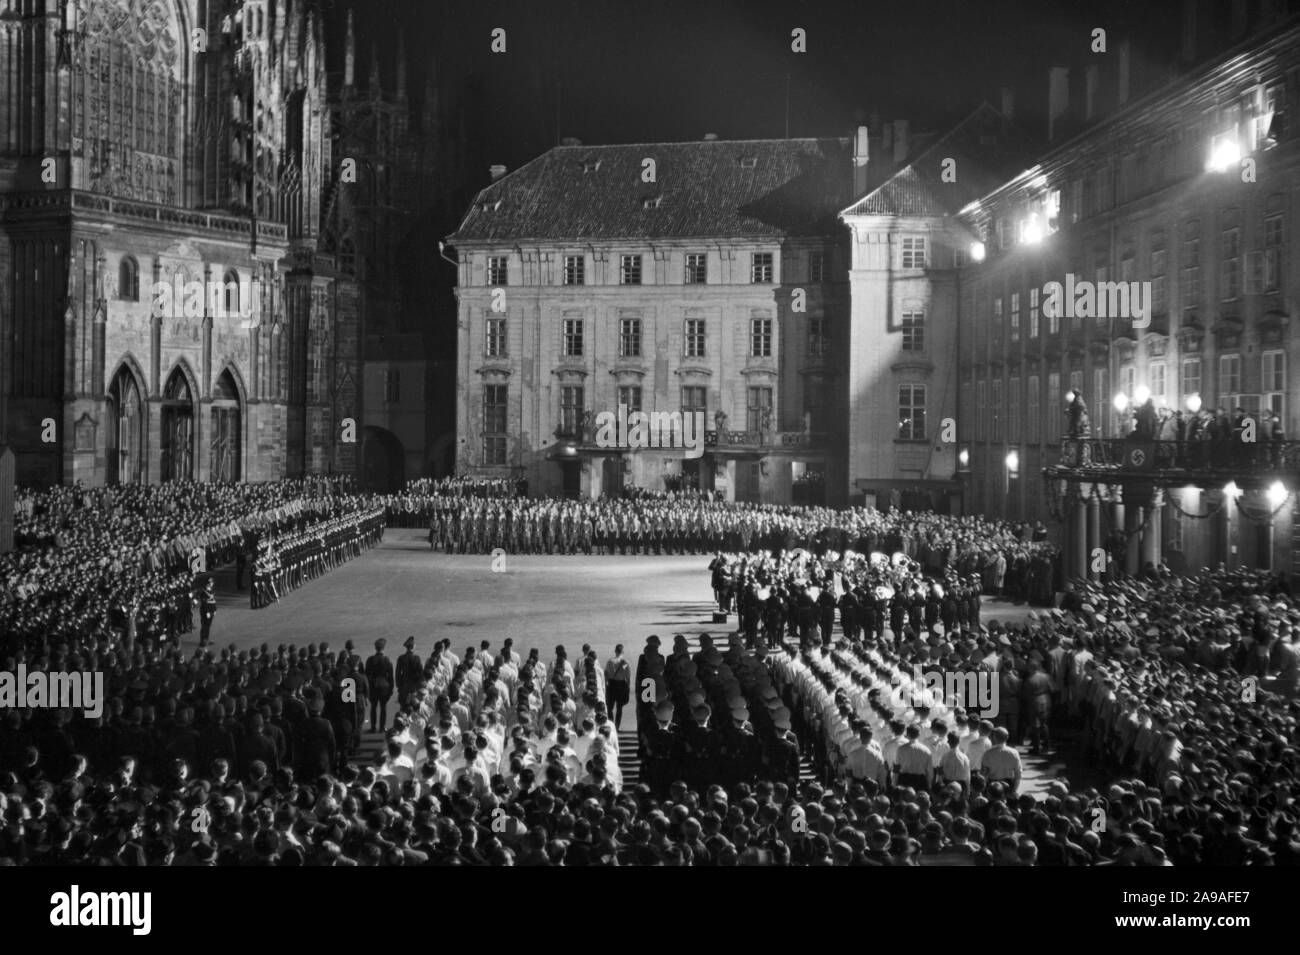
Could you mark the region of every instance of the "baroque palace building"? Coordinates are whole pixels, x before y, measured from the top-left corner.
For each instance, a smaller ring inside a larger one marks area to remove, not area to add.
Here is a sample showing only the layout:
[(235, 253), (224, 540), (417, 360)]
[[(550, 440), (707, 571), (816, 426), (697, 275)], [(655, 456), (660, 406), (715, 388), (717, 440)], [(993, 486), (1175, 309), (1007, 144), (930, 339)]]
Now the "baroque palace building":
[[(1053, 120), (1084, 110), (1092, 124), (1074, 137), (1059, 136), (1034, 163), (966, 205), (960, 217), (977, 254), (959, 273), (959, 432), (968, 510), (999, 517), (1050, 522), (1065, 546), (1067, 572), (1095, 576), (1118, 564), (1133, 572), (1163, 559), (1177, 570), (1225, 564), (1294, 570), (1297, 463), (1293, 445), (1275, 442), (1272, 414), (1293, 437), (1298, 426), (1295, 317), (1300, 289), (1295, 230), (1300, 208), (1300, 146), (1294, 117), (1300, 104), (1300, 20), (1276, 16), (1250, 35), (1242, 4), (1232, 5), (1235, 47), (1138, 97), (1130, 97), (1127, 50), (1083, 72), (1083, 104), (1073, 99), (1069, 71), (1053, 69), (1049, 97)], [(1188, 422), (1196, 410), (1223, 408), (1232, 423), (1238, 410), (1258, 423), (1258, 442), (1239, 451), (1194, 451), (1178, 444), (1178, 419), (1135, 433), (1132, 410), (1150, 397), (1153, 406)], [(1090, 434), (1068, 434), (1068, 403), (1079, 394), (1090, 412)], [(1117, 108), (1099, 118), (1096, 105), (1107, 90)], [(1048, 301), (1055, 281), (1067, 290), (1059, 310)]]
[[(458, 469), (465, 472), (524, 477), (541, 492), (594, 497), (629, 484), (644, 488), (700, 488), (740, 501), (960, 508), (955, 421), (957, 272), (969, 240), (956, 214), (971, 198), (992, 187), (1023, 157), (1023, 144), (1000, 112), (985, 104), (942, 136), (874, 118), (850, 139), (727, 141), (556, 148), (482, 190), (451, 240), (459, 253)], [(701, 457), (673, 448), (608, 447), (587, 417), (620, 408), (648, 413), (703, 412), (707, 431)], [(956, 156), (962, 167), (960, 188), (941, 182), (940, 158)], [(649, 159), (655, 160), (654, 183), (640, 175)]]
[[(449, 241), (459, 260), (458, 438), (456, 459), (459, 472), (525, 478), (531, 492), (595, 497), (630, 486), (710, 488), (734, 500), (844, 500), (844, 378), (847, 368), (847, 243), (834, 214), (853, 196), (855, 173), (865, 182), (865, 163), (855, 171), (850, 140), (705, 141), (606, 146), (560, 145), (508, 175), (498, 166)], [(620, 404), (628, 413), (702, 415), (706, 431), (702, 454), (678, 447), (637, 448), (602, 438), (593, 421), (603, 413), (618, 415)]]
[[(360, 351), (353, 242), (336, 148), (325, 61), (324, 26), (314, 5), (298, 0), (0, 0), (0, 429), (17, 458), (17, 481), (107, 483), (258, 480), (355, 469), (357, 452), (341, 425), (356, 414)], [(158, 301), (154, 284), (204, 283), (191, 303)]]

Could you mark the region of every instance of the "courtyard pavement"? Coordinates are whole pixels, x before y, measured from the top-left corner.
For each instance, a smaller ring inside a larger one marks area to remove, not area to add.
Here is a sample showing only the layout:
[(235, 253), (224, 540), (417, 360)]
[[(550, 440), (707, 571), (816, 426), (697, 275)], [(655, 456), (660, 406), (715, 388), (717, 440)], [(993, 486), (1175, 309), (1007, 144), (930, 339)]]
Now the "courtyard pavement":
[[(737, 627), (734, 613), (726, 625), (711, 623), (713, 604), (706, 556), (506, 556), (502, 572), (493, 572), (493, 558), (487, 555), (453, 555), (431, 552), (421, 529), (388, 528), (383, 544), (283, 597), (278, 603), (258, 610), (249, 608), (247, 591), (235, 592), (231, 573), (219, 574), (219, 607), (212, 634), (217, 645), (250, 648), (262, 644), (355, 641), (358, 652), (368, 656), (377, 637), (387, 637), (391, 655), (408, 635), (416, 638), (416, 651), (425, 657), (438, 639), (449, 638), (456, 653), (485, 639), (496, 648), (509, 636), (519, 651), (535, 646), (550, 660), (557, 644), (564, 644), (572, 659), (583, 643), (590, 643), (603, 661), (618, 642), (625, 642), (625, 654), (635, 659), (650, 634), (657, 633), (669, 647), (671, 634), (728, 633)], [(1029, 608), (985, 599), (984, 620), (1018, 621), (1026, 616)]]
[[(218, 572), (219, 606), (212, 633), (218, 647), (255, 648), (261, 644), (325, 642), (336, 649), (350, 638), (363, 658), (372, 653), (375, 638), (387, 637), (387, 653), (395, 660), (407, 635), (416, 637), (416, 651), (425, 658), (437, 640), (449, 637), (456, 652), (487, 639), (495, 650), (509, 636), (520, 653), (537, 646), (544, 660), (553, 659), (556, 644), (564, 644), (572, 660), (587, 642), (604, 662), (620, 641), (633, 665), (650, 633), (659, 634), (667, 651), (674, 633), (726, 635), (737, 627), (734, 613), (725, 625), (714, 624), (707, 556), (507, 556), (501, 572), (495, 572), (489, 555), (452, 555), (430, 552), (423, 530), (389, 528), (381, 545), (261, 609), (250, 609), (247, 591), (237, 592), (231, 571)], [(1072, 768), (1072, 781), (1079, 784), (1094, 774), (1055, 755), (1046, 759), (1025, 755), (1025, 792), (1038, 793), (1061, 769)], [(983, 620), (1023, 621), (1030, 608), (984, 598)], [(187, 651), (197, 645), (197, 633), (184, 638)]]

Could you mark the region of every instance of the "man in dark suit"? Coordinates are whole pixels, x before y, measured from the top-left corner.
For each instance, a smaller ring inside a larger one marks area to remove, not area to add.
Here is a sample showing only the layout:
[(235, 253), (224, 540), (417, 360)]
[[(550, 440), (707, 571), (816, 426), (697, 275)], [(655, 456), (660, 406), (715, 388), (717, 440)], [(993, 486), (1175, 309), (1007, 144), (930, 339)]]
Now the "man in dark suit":
[(383, 652), (386, 643), (386, 639), (381, 638), (375, 641), (376, 653), (366, 661), (365, 674), (370, 688), (370, 727), (372, 731), (385, 732), (387, 725), (387, 707), (395, 685), (393, 664)]

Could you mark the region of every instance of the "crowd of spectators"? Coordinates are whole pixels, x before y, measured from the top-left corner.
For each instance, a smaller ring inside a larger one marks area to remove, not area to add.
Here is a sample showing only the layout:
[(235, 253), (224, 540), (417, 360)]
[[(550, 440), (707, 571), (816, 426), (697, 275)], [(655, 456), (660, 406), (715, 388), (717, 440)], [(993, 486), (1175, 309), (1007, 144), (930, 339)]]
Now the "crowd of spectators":
[[(1299, 609), (1280, 576), (1222, 569), (1194, 576), (1068, 583), (1062, 603), (1009, 627), (968, 613), (954, 622), (866, 629), (747, 647), (740, 633), (693, 648), (683, 635), (663, 657), (655, 635), (637, 660), (634, 687), (641, 780), (622, 786), (615, 676), (627, 669), (585, 647), (574, 656), (483, 641), (457, 655), (445, 639), (423, 660), (411, 640), (392, 668), (380, 640), (364, 662), (354, 644), (185, 650), (165, 641), (134, 640), (94, 602), (114, 596), (94, 589), (58, 627), (14, 616), (44, 592), (44, 577), (0, 605), (2, 669), (104, 672), (108, 698), (101, 718), (61, 709), (6, 710), (0, 718), (0, 863), (87, 865), (1193, 865), (1294, 864), (1300, 857), (1296, 803)], [(958, 572), (970, 555), (1040, 548), (1033, 529), (939, 516), (858, 512), (827, 523), (826, 514), (737, 506), (736, 544), (764, 541), (747, 523), (799, 533), (781, 542), (827, 564), (848, 550), (904, 554), (909, 574)], [(24, 547), (4, 560), (81, 545), (84, 558), (113, 539), (68, 491), (25, 497)], [(1044, 750), (1071, 744), (1081, 783), (1062, 776), (1026, 793), (1018, 742)], [(919, 675), (934, 670), (971, 676), (962, 686), (996, 686), (997, 698), (921, 693)], [(116, 510), (120, 528), (147, 526), (154, 506), (187, 493), (175, 487)], [(165, 537), (137, 537), (107, 581), (146, 563)], [(356, 758), (366, 719), (385, 734), (384, 754), (370, 765)], [(246, 506), (261, 516), (292, 504), (265, 485)], [(215, 527), (179, 503), (168, 515), (182, 533)], [(62, 591), (43, 598), (58, 613)], [(396, 695), (392, 724), (382, 705)]]
[(89, 489), (78, 485), (40, 490), (20, 490), (15, 501), (15, 550), (0, 557), (0, 639), (39, 639), (46, 636), (75, 636), (105, 628), (152, 640), (173, 640), (192, 627), (195, 584), (199, 574), (223, 564), (245, 561), (256, 552), (259, 539), (292, 531), (361, 506), (347, 478), (318, 478), (257, 484), (171, 483), (153, 486), (131, 485)]

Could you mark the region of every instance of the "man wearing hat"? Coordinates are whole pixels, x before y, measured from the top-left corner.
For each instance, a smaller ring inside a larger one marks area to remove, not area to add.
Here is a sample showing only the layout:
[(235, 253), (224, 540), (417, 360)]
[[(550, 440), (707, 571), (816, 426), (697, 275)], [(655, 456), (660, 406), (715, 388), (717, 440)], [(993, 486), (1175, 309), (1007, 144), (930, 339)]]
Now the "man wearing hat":
[(409, 636), (404, 642), (405, 652), (398, 660), (396, 666), (396, 686), (398, 694), (399, 706), (411, 694), (418, 690), (423, 681), (423, 664), (419, 656), (414, 650), (415, 640), (414, 636)]
[(685, 759), (684, 774), (691, 787), (702, 790), (709, 785), (718, 766), (718, 755), (717, 734), (711, 724), (712, 709), (706, 701), (693, 706), (692, 721), (687, 727), (682, 740)]
[(365, 663), (365, 674), (370, 688), (370, 731), (385, 732), (387, 727), (387, 707), (394, 688), (394, 669), (392, 663), (383, 652), (386, 645), (385, 638), (380, 638), (375, 641), (375, 652)]
[(201, 627), (200, 640), (200, 647), (207, 647), (210, 643), (210, 632), (217, 608), (214, 579), (209, 575), (205, 580), (199, 598)]
[(656, 793), (663, 793), (676, 777), (681, 753), (681, 741), (673, 723), (674, 705), (670, 699), (664, 698), (654, 708), (655, 722), (642, 731), (642, 779)]

